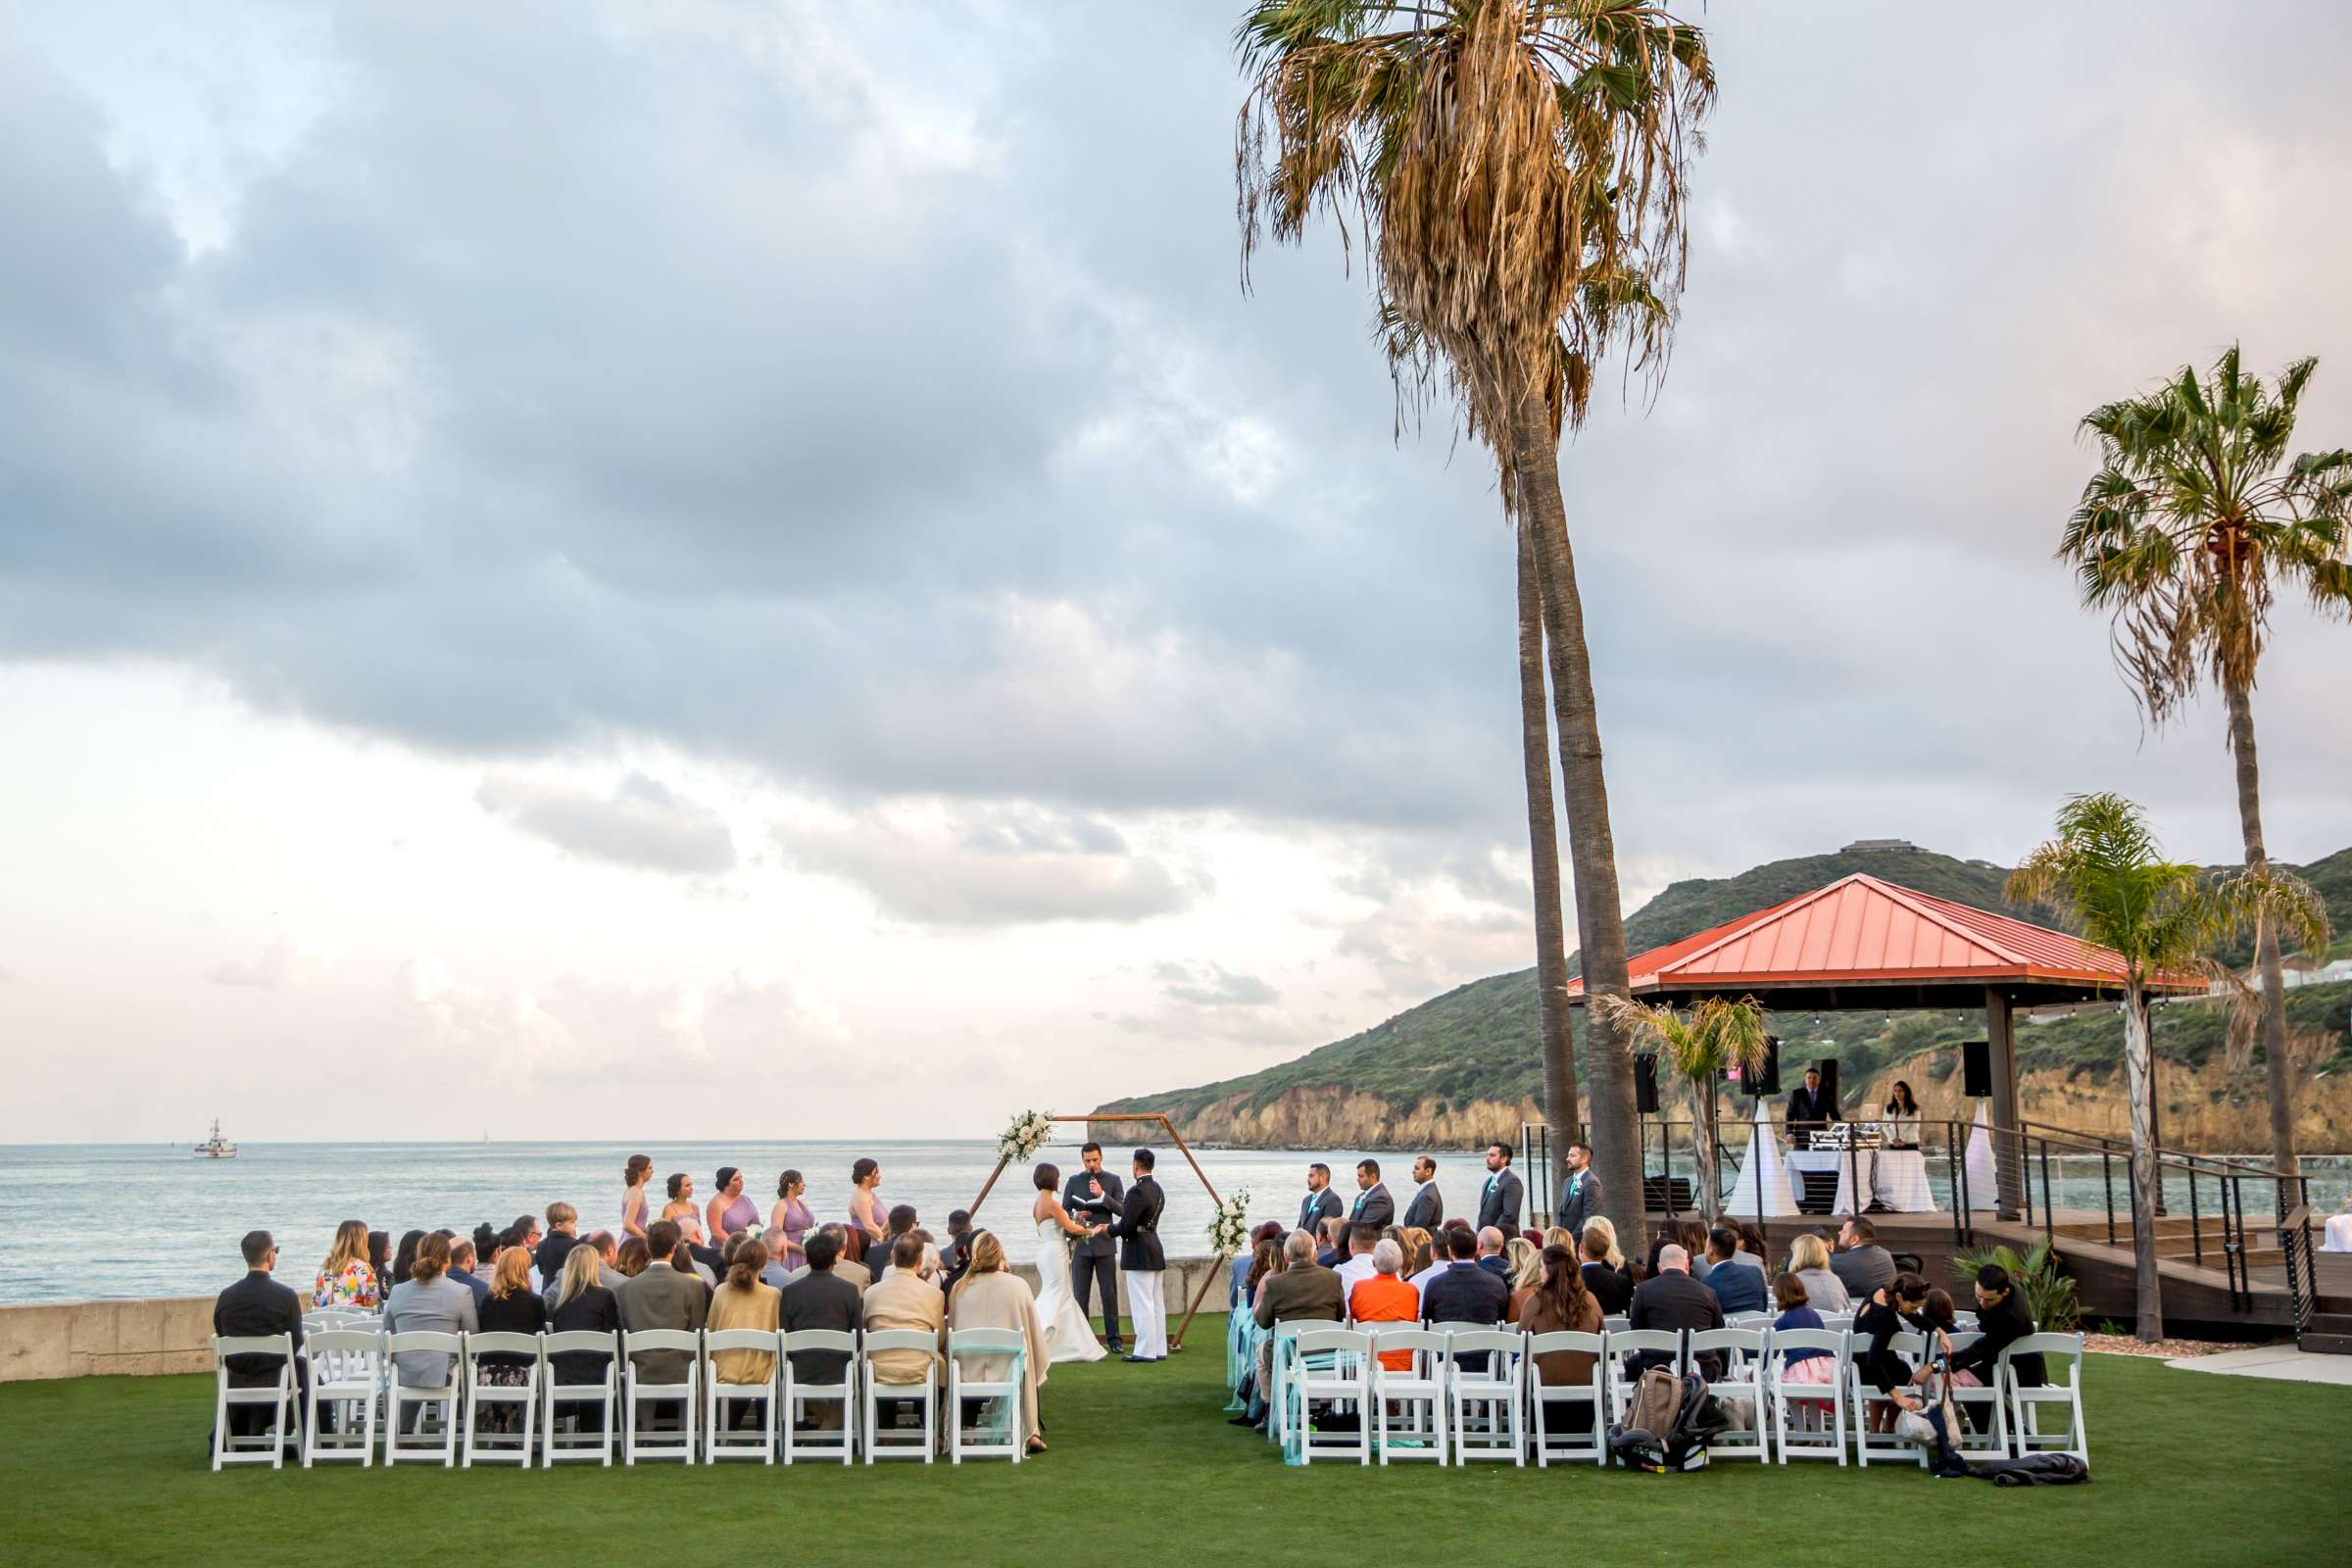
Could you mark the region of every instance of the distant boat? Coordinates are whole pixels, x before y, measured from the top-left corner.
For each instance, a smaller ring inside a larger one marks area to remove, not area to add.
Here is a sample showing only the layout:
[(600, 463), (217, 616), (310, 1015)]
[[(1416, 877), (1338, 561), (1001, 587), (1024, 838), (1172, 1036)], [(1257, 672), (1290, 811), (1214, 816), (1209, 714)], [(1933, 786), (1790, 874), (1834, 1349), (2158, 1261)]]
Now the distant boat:
[(204, 1143), (194, 1147), (193, 1153), (195, 1157), (218, 1159), (232, 1159), (238, 1157), (238, 1148), (236, 1144), (224, 1140), (221, 1134), (220, 1119), (214, 1118), (210, 1138)]

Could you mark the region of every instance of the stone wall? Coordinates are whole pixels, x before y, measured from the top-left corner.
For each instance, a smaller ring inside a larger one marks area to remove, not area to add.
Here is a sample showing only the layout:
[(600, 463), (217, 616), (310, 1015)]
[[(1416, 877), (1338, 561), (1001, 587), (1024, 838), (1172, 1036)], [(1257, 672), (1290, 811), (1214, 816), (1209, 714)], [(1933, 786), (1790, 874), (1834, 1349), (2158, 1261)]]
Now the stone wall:
[[(212, 1297), (192, 1297), (0, 1306), (0, 1382), (115, 1375), (143, 1376), (211, 1371)], [(1171, 1334), (1182, 1321), (1185, 1308), (1215, 1267), (1215, 1258), (1172, 1258), (1164, 1283)], [(1201, 1305), (1202, 1312), (1222, 1312), (1225, 1296), (1212, 1286)], [(1016, 1271), (1034, 1287), (1038, 1278), (1033, 1264), (1016, 1264)]]

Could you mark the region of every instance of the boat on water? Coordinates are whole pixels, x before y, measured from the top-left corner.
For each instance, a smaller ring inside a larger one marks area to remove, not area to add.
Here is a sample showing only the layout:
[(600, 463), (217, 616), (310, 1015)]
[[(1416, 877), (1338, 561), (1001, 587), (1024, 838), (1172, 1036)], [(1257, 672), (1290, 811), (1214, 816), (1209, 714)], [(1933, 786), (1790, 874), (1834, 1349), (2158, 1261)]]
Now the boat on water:
[(194, 1147), (193, 1153), (195, 1157), (217, 1159), (235, 1158), (239, 1155), (237, 1144), (224, 1140), (221, 1134), (220, 1120), (215, 1117), (209, 1140)]

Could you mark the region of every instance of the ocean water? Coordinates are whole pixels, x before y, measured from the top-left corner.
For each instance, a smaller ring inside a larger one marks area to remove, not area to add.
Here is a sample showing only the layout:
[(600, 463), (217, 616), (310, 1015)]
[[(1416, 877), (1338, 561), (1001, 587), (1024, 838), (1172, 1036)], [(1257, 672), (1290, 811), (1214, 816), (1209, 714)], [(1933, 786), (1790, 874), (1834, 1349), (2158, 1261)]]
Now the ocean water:
[[(861, 1155), (881, 1162), (883, 1203), (912, 1203), (925, 1226), (942, 1235), (950, 1209), (969, 1206), (997, 1161), (993, 1140), (924, 1142), (245, 1144), (237, 1160), (194, 1159), (187, 1146), (0, 1146), (0, 1305), (91, 1298), (212, 1294), (242, 1273), (237, 1242), (248, 1229), (268, 1228), (279, 1242), (281, 1279), (307, 1289), (341, 1220), (358, 1218), (398, 1238), (408, 1228), (471, 1230), (482, 1222), (501, 1228), (561, 1199), (580, 1210), (582, 1232), (619, 1227), (623, 1163), (636, 1152), (655, 1159), (654, 1210), (671, 1171), (693, 1175), (697, 1203), (709, 1200), (719, 1164), (746, 1171), (745, 1192), (767, 1213), (781, 1170), (798, 1169), (809, 1186), (804, 1200), (825, 1221), (846, 1219), (851, 1166)], [(1308, 1160), (1325, 1160), (1350, 1196), (1356, 1152), (1221, 1151), (1195, 1152), (1204, 1172), (1223, 1198), (1247, 1189), (1258, 1218), (1296, 1217)], [(1159, 1233), (1172, 1254), (1205, 1253), (1213, 1204), (1174, 1148), (1154, 1146), (1168, 1205)], [(1015, 1260), (1034, 1257), (1027, 1169), (1007, 1169), (980, 1211), (979, 1224), (1000, 1231)], [(1441, 1187), (1454, 1193), (1449, 1208), (1472, 1200), (1485, 1171), (1477, 1153), (1441, 1154)], [(1081, 1165), (1075, 1141), (1040, 1152), (1067, 1176)], [(1382, 1154), (1383, 1171), (1409, 1196), (1408, 1156)], [(1109, 1146), (1104, 1167), (1127, 1175), (1128, 1146)]]

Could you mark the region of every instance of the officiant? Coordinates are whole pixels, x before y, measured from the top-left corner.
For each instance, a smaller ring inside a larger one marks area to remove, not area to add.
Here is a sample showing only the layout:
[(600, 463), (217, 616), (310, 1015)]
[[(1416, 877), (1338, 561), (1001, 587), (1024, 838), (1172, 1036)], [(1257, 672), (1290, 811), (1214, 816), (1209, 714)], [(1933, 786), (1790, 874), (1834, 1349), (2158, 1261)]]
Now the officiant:
[(1786, 1127), (1792, 1149), (1811, 1149), (1816, 1134), (1841, 1119), (1833, 1093), (1825, 1090), (1820, 1066), (1807, 1065), (1801, 1086), (1790, 1093), (1787, 1104)]
[[(1124, 1350), (1120, 1330), (1117, 1269), (1118, 1242), (1105, 1232), (1073, 1241), (1069, 1267), (1072, 1293), (1082, 1317), (1090, 1313), (1093, 1294), (1100, 1287), (1105, 1348), (1115, 1354)], [(1104, 1171), (1101, 1145), (1091, 1140), (1081, 1148), (1082, 1168), (1071, 1176), (1062, 1197), (1063, 1206), (1074, 1217), (1090, 1225), (1107, 1225), (1122, 1213), (1124, 1187), (1118, 1174)]]

